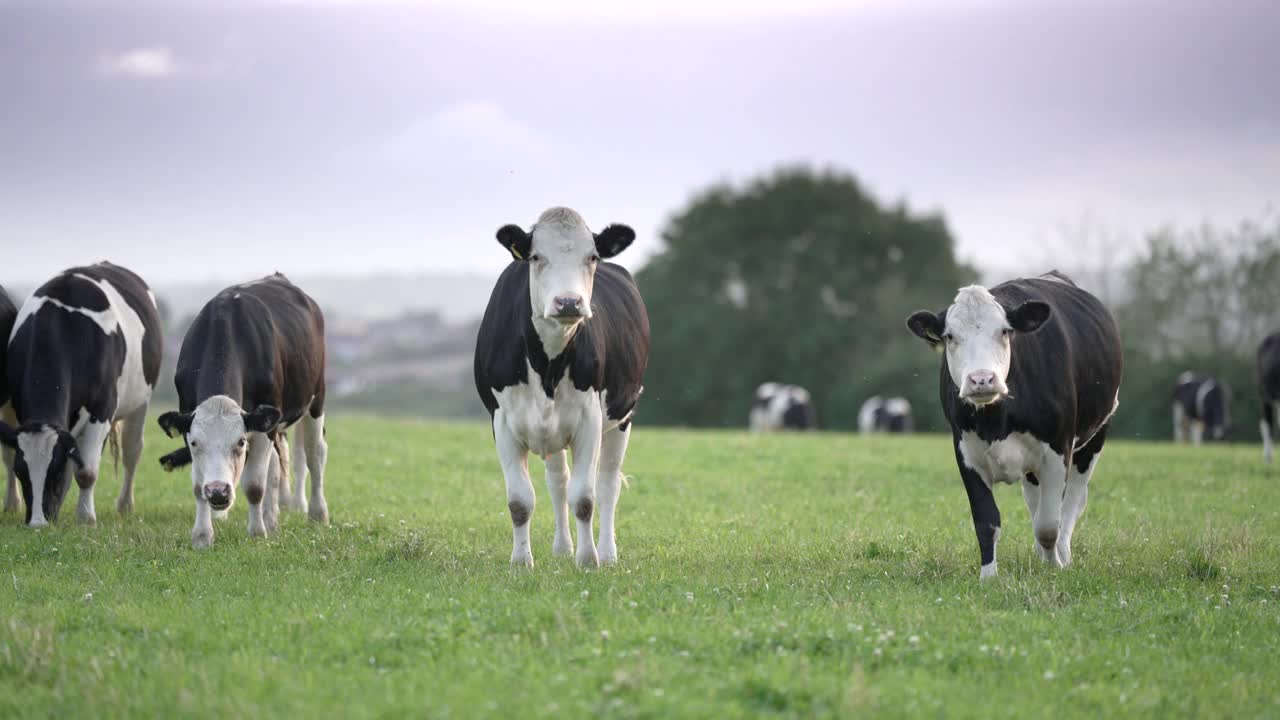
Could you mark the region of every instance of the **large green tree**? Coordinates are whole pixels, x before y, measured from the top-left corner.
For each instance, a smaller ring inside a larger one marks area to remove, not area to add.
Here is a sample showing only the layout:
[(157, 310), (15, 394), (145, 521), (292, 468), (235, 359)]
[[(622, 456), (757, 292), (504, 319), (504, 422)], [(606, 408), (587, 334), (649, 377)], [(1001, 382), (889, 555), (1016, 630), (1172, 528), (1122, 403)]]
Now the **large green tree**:
[(653, 344), (641, 411), (646, 423), (734, 426), (745, 424), (755, 386), (768, 380), (802, 384), (812, 392), (821, 425), (828, 428), (853, 428), (861, 401), (874, 394), (907, 396), (916, 406), (917, 422), (924, 428), (939, 428), (943, 421), (937, 406), (938, 358), (905, 331), (904, 318), (916, 308), (945, 306), (959, 286), (975, 280), (976, 272), (955, 260), (953, 240), (940, 215), (911, 213), (904, 205), (883, 206), (848, 174), (791, 167), (739, 187), (717, 185), (700, 194), (670, 221), (662, 236), (666, 246), (636, 276), (647, 303), (653, 329)]

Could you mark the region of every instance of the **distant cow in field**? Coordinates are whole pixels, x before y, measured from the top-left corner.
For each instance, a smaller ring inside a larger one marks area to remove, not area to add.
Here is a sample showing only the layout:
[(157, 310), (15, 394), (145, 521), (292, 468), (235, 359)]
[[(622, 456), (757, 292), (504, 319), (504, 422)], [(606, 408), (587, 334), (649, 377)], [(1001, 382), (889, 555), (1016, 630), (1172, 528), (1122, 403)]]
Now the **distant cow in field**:
[(801, 386), (766, 381), (757, 388), (749, 417), (749, 426), (752, 431), (757, 432), (788, 430), (816, 430), (816, 415), (809, 392)]
[(1200, 377), (1189, 371), (1179, 376), (1173, 392), (1173, 421), (1175, 442), (1192, 444), (1198, 446), (1206, 436), (1212, 440), (1225, 440), (1230, 428), (1230, 416), (1231, 390), (1228, 384), (1210, 377)]
[(902, 397), (883, 398), (875, 395), (864, 402), (860, 409), (858, 419), (860, 433), (886, 432), (891, 433), (908, 433), (914, 431), (914, 424), (910, 402)]
[(1264, 446), (1264, 458), (1268, 464), (1273, 460), (1273, 442), (1272, 435), (1276, 426), (1277, 415), (1280, 414), (1280, 333), (1275, 333), (1264, 339), (1257, 352), (1257, 370), (1261, 409), (1260, 430)]
[[(213, 513), (224, 514), (231, 506), (242, 478), (249, 504), (248, 535), (259, 536), (277, 530), (280, 495), (287, 483), (285, 431), (297, 422), (295, 439), (310, 476), (309, 518), (324, 525), (329, 519), (323, 486), (328, 447), (325, 437), (325, 371), (324, 318), (316, 303), (281, 274), (276, 275), (223, 290), (203, 307), (184, 338), (175, 375), (180, 410), (161, 414), (159, 424), (169, 437), (182, 436), (186, 446), (160, 459), (167, 471), (191, 463), (196, 512), (191, 545), (199, 550), (214, 542)], [(293, 507), (307, 507), (301, 500), (303, 472), (299, 472)]]
[[(649, 352), (649, 322), (644, 303), (631, 275), (621, 266), (604, 261), (629, 247), (636, 234), (626, 225), (610, 225), (594, 235), (577, 212), (565, 207), (546, 210), (528, 233), (514, 224), (498, 229), (497, 239), (513, 258), (496, 283), (484, 315), (476, 343), (474, 369), (477, 392), (491, 416), (495, 442), (506, 485), (508, 505), (513, 526), (512, 565), (533, 566), (529, 523), (536, 503), (526, 458), (530, 451), (543, 457), (555, 520), (553, 555), (574, 554), (567, 521), (571, 507), (577, 520), (577, 563), (583, 567), (616, 562), (615, 509), (623, 480), (622, 465)], [(600, 510), (599, 545), (593, 541), (592, 522), (597, 503)], [(566, 464), (565, 449), (572, 450), (572, 472)]]
[(106, 262), (67, 270), (41, 286), (22, 306), (9, 339), (6, 370), (17, 426), (0, 423), (0, 442), (16, 451), (14, 466), (26, 503), (26, 522), (31, 527), (43, 527), (56, 520), (73, 476), (80, 489), (76, 514), (82, 523), (97, 523), (93, 495), (104, 445), (118, 421), (125, 476), (116, 507), (122, 515), (133, 510), (135, 471), (142, 452), (146, 412), (159, 372), (162, 356), (162, 333), (154, 297), (141, 278), (124, 268)]
[(918, 311), (908, 319), (908, 328), (935, 349), (943, 351), (940, 376), (941, 404), (952, 428), (955, 457), (968, 495), (981, 556), (981, 578), (992, 577), (997, 573), (996, 548), (1002, 523), (992, 490), (994, 482), (1021, 483), (1041, 558), (1058, 568), (1071, 562), (1071, 537), (1086, 503), (1088, 484), (1105, 441), (1108, 424), (1117, 407), (1123, 362), (1121, 342), (1112, 316), (1097, 299), (1057, 271), (1036, 278), (1012, 280), (989, 289), (977, 285), (960, 289), (951, 305), (940, 312)]
[[(5, 347), (12, 332), (13, 325), (17, 316), (17, 309), (4, 288), (0, 286), (0, 421), (16, 427), (17, 422), (10, 399), (7, 380)], [(13, 512), (19, 509), (17, 482), (14, 470), (15, 450), (5, 445), (0, 445), (6, 477), (6, 490), (3, 508), (5, 512)]]

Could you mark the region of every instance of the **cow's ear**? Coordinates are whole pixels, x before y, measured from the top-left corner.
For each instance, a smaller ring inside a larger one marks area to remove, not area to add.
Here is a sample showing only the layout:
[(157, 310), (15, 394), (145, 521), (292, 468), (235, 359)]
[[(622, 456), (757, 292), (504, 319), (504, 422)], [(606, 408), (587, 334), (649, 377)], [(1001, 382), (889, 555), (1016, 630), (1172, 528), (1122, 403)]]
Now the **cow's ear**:
[(512, 255), (514, 259), (522, 261), (527, 260), (531, 251), (532, 237), (517, 225), (509, 224), (501, 227), (497, 232), (496, 236), (498, 240)]
[(163, 456), (159, 460), (162, 467), (166, 472), (171, 472), (176, 469), (190, 464), (192, 460), (191, 450), (185, 446), (181, 448)]
[(931, 349), (937, 350), (941, 349), (943, 342), (942, 338), (945, 324), (943, 318), (937, 314), (926, 310), (921, 310), (912, 314), (907, 320), (907, 326), (914, 334), (927, 342)]
[(1016, 308), (1006, 313), (1009, 324), (1017, 332), (1029, 333), (1038, 330), (1049, 318), (1051, 314), (1051, 307), (1046, 302), (1031, 300), (1023, 303)]
[(601, 232), (594, 235), (597, 251), (602, 258), (610, 258), (616, 256), (628, 247), (635, 240), (635, 231), (627, 225), (619, 224), (611, 224), (604, 228)]
[(0, 420), (0, 444), (11, 449), (17, 449), (17, 441), (18, 433), (17, 429), (10, 426)]
[(182, 413), (175, 411), (169, 411), (160, 415), (157, 421), (162, 430), (171, 438), (184, 437), (189, 433), (193, 419), (195, 413)]
[(281, 412), (272, 405), (259, 405), (252, 411), (247, 413), (241, 412), (247, 432), (268, 433), (275, 429), (281, 418)]

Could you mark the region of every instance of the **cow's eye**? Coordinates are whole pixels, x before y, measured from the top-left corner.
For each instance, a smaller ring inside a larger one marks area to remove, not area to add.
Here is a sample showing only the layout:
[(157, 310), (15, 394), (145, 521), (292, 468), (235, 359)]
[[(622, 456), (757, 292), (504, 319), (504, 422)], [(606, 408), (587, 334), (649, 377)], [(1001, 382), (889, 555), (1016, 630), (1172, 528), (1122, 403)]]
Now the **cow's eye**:
[(198, 442), (194, 439), (189, 442), (190, 446), (193, 450), (197, 448), (198, 446)]
[(542, 256), (540, 255), (531, 253), (528, 258), (528, 262), (538, 262), (542, 260)]
[(1002, 334), (1006, 339), (1012, 336), (1014, 332), (1012, 328), (1006, 328), (1002, 330)]
[(944, 333), (942, 337), (944, 342), (950, 343), (954, 341), (954, 336), (950, 333)]
[(238, 449), (239, 448), (244, 448), (246, 444), (246, 439), (242, 437), (243, 438), (240, 438), (237, 444)]
[(601, 259), (598, 254), (592, 254), (588, 259), (588, 263), (593, 264), (598, 263)]

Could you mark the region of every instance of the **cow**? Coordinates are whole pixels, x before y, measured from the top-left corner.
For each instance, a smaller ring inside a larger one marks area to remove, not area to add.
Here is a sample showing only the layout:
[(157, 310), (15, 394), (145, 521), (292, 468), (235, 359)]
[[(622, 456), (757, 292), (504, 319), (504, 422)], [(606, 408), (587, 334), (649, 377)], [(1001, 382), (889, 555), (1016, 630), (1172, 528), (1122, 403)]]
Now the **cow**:
[[(17, 422), (10, 400), (5, 363), (6, 353), (4, 349), (11, 334), (14, 322), (17, 316), (17, 309), (3, 287), (0, 287), (0, 420), (14, 427)], [(6, 445), (0, 445), (0, 454), (3, 458), (6, 478), (6, 490), (3, 508), (5, 512), (16, 512), (19, 507), (17, 481), (14, 469), (15, 451)]]
[(1280, 331), (1265, 338), (1260, 345), (1257, 354), (1257, 370), (1261, 409), (1260, 431), (1262, 436), (1264, 448), (1264, 459), (1268, 464), (1272, 462), (1273, 452), (1272, 436), (1280, 406)]
[(816, 417), (809, 392), (802, 387), (774, 382), (765, 382), (757, 388), (749, 416), (749, 427), (754, 432), (762, 432), (786, 430), (811, 430), (816, 428)]
[[(222, 290), (203, 307), (183, 339), (174, 380), (179, 400), (179, 410), (162, 413), (157, 422), (169, 437), (183, 437), (186, 446), (160, 459), (166, 471), (190, 464), (196, 517), (191, 536), (193, 549), (207, 548), (214, 543), (213, 515), (225, 516), (234, 501), (242, 479), (249, 505), (248, 535), (256, 538), (277, 530), (280, 495), (286, 493), (288, 448), (284, 432), (297, 423), (296, 441), (310, 476), (309, 519), (326, 526), (329, 518), (323, 487), (328, 448), (325, 436), (325, 369), (324, 318), (316, 302), (280, 273)], [(296, 491), (301, 496), (303, 472), (299, 470)], [(292, 504), (300, 509), (305, 505), (296, 499)]]
[(1173, 428), (1175, 442), (1199, 446), (1206, 435), (1212, 440), (1224, 441), (1230, 429), (1230, 419), (1231, 390), (1229, 385), (1214, 378), (1199, 376), (1188, 370), (1178, 377), (1172, 396)]
[(951, 427), (956, 461), (968, 495), (981, 558), (980, 579), (997, 575), (996, 547), (1002, 523), (992, 490), (995, 482), (1021, 483), (1041, 559), (1058, 568), (1071, 563), (1071, 539), (1087, 499), (1088, 484), (1105, 442), (1109, 422), (1118, 407), (1118, 393), (1123, 370), (1123, 350), (1115, 322), (1101, 302), (1056, 271), (1034, 278), (1012, 280), (988, 289), (978, 285), (961, 288), (949, 307), (939, 312), (917, 311), (906, 321), (910, 330), (943, 355), (940, 374), (940, 400)]
[[(528, 232), (513, 224), (498, 229), (497, 240), (513, 257), (495, 284), (478, 333), (474, 362), (476, 389), (489, 415), (504, 480), (513, 531), (512, 565), (533, 567), (529, 524), (536, 502), (526, 460), (529, 452), (542, 456), (555, 519), (552, 554), (560, 557), (575, 554), (568, 527), (570, 507), (577, 520), (577, 564), (585, 568), (618, 562), (614, 513), (623, 481), (622, 466), (648, 360), (650, 330), (646, 308), (634, 280), (624, 267), (605, 261), (621, 253), (636, 237), (627, 225), (613, 224), (594, 234), (573, 209), (557, 207), (546, 210)], [(592, 523), (597, 506), (600, 514), (599, 544), (593, 542)], [(566, 450), (572, 451), (572, 471), (566, 465)]]
[(134, 507), (134, 476), (142, 451), (146, 412), (158, 377), (163, 350), (160, 320), (155, 300), (146, 283), (133, 272), (108, 262), (66, 270), (45, 283), (20, 307), (8, 345), (6, 371), (16, 425), (0, 422), (0, 442), (15, 452), (14, 467), (26, 503), (26, 524), (36, 529), (56, 520), (73, 477), (79, 488), (77, 517), (83, 524), (97, 523), (93, 494), (105, 442), (118, 428), (124, 475), (116, 510), (127, 515)]
[(909, 433), (914, 430), (911, 403), (903, 397), (893, 397), (886, 399), (879, 396), (873, 396), (864, 402), (860, 409), (858, 417), (859, 431), (864, 434), (877, 432), (900, 433)]

